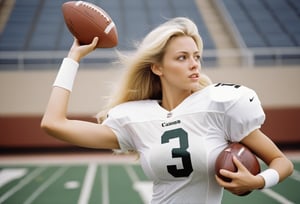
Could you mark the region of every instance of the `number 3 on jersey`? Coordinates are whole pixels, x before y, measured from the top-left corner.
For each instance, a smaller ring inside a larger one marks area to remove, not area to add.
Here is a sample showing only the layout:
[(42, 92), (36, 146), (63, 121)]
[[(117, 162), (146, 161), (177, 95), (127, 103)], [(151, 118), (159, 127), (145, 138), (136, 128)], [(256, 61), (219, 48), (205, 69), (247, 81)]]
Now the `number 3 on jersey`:
[(170, 174), (175, 177), (187, 177), (192, 173), (193, 169), (191, 161), (190, 153), (187, 150), (189, 146), (188, 139), (188, 135), (186, 131), (181, 128), (176, 129), (167, 131), (163, 134), (161, 138), (161, 142), (162, 144), (167, 143), (169, 143), (171, 139), (175, 139), (178, 138), (179, 140), (179, 147), (175, 148), (173, 148), (171, 152), (172, 154), (172, 158), (181, 158), (183, 166), (183, 168), (179, 169), (178, 169), (176, 165), (167, 165), (167, 169)]

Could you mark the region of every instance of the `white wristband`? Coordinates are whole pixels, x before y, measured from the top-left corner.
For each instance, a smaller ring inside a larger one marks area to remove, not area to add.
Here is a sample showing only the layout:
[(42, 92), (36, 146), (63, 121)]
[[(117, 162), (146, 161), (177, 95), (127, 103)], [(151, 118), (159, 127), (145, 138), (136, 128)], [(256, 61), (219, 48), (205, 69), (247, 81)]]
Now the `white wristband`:
[(71, 93), (73, 86), (74, 80), (76, 76), (79, 65), (79, 63), (69, 58), (64, 58), (64, 59), (61, 65), (58, 73), (53, 85), (54, 86), (60, 87), (69, 90)]
[(273, 169), (269, 168), (271, 169), (268, 169), (258, 174), (258, 175), (262, 176), (265, 182), (264, 188), (269, 188), (275, 185), (279, 182), (279, 175), (277, 171)]

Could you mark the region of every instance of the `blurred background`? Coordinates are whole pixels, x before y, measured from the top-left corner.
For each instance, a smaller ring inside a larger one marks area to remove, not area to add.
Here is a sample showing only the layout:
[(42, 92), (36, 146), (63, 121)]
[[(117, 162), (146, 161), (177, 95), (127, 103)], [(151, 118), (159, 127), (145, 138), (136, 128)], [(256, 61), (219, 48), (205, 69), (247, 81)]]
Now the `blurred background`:
[[(95, 116), (104, 106), (123, 71), (122, 66), (116, 62), (116, 50), (127, 54), (134, 52), (136, 44), (154, 27), (170, 18), (181, 16), (188, 17), (196, 23), (204, 42), (204, 50), (202, 66), (202, 72), (208, 75), (213, 82), (234, 83), (245, 85), (255, 90), (259, 96), (266, 114), (266, 121), (262, 129), (292, 160), (295, 166), (295, 171), (288, 179), (273, 188), (255, 192), (246, 197), (237, 197), (224, 190), (223, 204), (247, 203), (282, 203), (286, 204), (299, 203), (300, 199), (298, 190), (300, 178), (300, 70), (300, 0), (88, 0), (104, 9), (111, 16), (117, 27), (119, 39), (118, 47), (111, 49), (98, 49), (83, 59), (75, 82), (69, 105), (68, 115), (73, 118), (96, 122)], [(73, 40), (72, 36), (65, 25), (61, 9), (64, 0), (0, 0), (0, 203), (83, 203), (147, 203), (152, 193), (152, 183), (147, 179), (138, 163), (136, 155), (115, 156), (109, 151), (80, 148), (51, 137), (40, 129), (40, 122), (50, 94), (53, 82), (63, 58), (66, 57)]]
[[(74, 87), (69, 107), (69, 116), (96, 122), (94, 117), (102, 108), (122, 72), (122, 68), (116, 62), (116, 50), (126, 53), (134, 51), (136, 43), (140, 41), (152, 28), (172, 17), (183, 16), (191, 18), (197, 25), (204, 42), (204, 51), (202, 69), (214, 82), (236, 83), (244, 85), (256, 90), (261, 100), (266, 113), (267, 119), (262, 130), (283, 149), (300, 149), (300, 5), (300, 0), (155, 0), (94, 0), (89, 1), (101, 7), (109, 13), (117, 27), (119, 38), (119, 43), (117, 47), (112, 49), (98, 49), (83, 60)], [(48, 100), (52, 85), (62, 59), (66, 56), (73, 39), (64, 22), (60, 6), (66, 1), (60, 0), (0, 0), (0, 148), (2, 154), (51, 150), (66, 150), (75, 148), (71, 145), (47, 136), (40, 128), (40, 121)]]

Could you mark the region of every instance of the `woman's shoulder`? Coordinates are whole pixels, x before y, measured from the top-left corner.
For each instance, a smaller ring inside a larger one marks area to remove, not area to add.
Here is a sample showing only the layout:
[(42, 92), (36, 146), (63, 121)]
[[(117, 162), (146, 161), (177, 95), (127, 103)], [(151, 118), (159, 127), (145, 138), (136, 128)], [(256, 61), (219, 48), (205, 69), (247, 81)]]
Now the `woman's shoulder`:
[[(191, 106), (194, 105), (196, 109), (196, 107), (205, 107), (213, 110), (217, 110), (222, 112), (228, 110), (233, 105), (237, 103), (242, 103), (245, 101), (251, 101), (254, 97), (259, 103), (259, 99), (254, 90), (242, 85), (230, 83), (217, 83), (208, 86), (203, 89), (199, 91), (194, 93), (188, 101)], [(199, 106), (200, 103), (203, 106)]]
[(211, 100), (217, 102), (224, 102), (235, 101), (242, 97), (246, 95), (256, 95), (255, 91), (250, 88), (247, 87), (242, 85), (231, 83), (215, 83), (217, 84), (213, 84), (205, 88), (204, 90)]

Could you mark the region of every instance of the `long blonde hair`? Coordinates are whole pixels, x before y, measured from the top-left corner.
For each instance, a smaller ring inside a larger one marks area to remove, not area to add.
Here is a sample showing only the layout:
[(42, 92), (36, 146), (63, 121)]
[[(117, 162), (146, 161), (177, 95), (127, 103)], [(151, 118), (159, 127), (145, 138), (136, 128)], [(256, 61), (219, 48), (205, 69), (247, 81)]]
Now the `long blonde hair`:
[[(160, 78), (151, 71), (151, 66), (156, 63), (161, 63), (168, 43), (172, 37), (181, 36), (189, 36), (193, 38), (202, 57), (203, 43), (198, 31), (197, 27), (190, 19), (182, 17), (176, 17), (162, 24), (153, 30), (146, 36), (138, 47), (137, 51), (131, 56), (120, 55), (121, 62), (125, 65), (126, 71), (116, 93), (111, 99), (108, 105), (107, 110), (119, 104), (130, 101), (149, 99), (162, 99), (162, 91)], [(199, 90), (211, 83), (208, 77), (203, 74), (199, 81)], [(99, 123), (106, 117), (107, 111), (103, 111), (98, 114)]]

